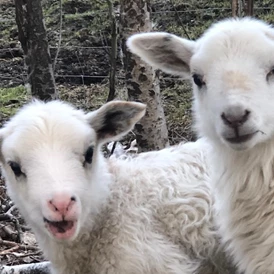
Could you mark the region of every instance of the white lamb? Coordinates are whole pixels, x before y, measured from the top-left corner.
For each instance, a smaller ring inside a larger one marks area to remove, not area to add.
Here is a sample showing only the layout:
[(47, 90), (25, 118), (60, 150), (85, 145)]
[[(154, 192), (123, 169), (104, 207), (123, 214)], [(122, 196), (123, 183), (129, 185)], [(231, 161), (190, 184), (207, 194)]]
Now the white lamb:
[(274, 28), (261, 21), (248, 18), (242, 19), (228, 19), (215, 24), (197, 41), (191, 41), (166, 33), (151, 33), (135, 35), (128, 40), (128, 45), (131, 50), (152, 65), (172, 74), (192, 77), (194, 93), (194, 112), (196, 119), (196, 127), (200, 136), (206, 137), (213, 146), (210, 160), (214, 171), (212, 175), (216, 201), (216, 208), (219, 214), (218, 219), (221, 234), (240, 270), (248, 274), (274, 274), (274, 268), (274, 96)]
[(117, 101), (106, 104), (98, 110), (87, 114), (67, 104), (56, 101), (45, 103), (36, 101), (26, 106), (0, 130), (0, 138), (2, 142), (0, 158), (9, 193), (22, 214), (34, 231), (40, 246), (51, 263), (53, 274), (153, 274), (232, 273), (227, 264), (222, 252), (218, 250), (219, 245), (213, 220), (213, 200), (209, 186), (208, 170), (206, 158), (208, 147), (203, 140), (173, 147), (157, 152), (144, 153), (131, 160), (105, 159), (100, 151), (101, 145), (107, 141), (116, 139), (128, 132), (143, 115), (145, 111), (144, 104)]

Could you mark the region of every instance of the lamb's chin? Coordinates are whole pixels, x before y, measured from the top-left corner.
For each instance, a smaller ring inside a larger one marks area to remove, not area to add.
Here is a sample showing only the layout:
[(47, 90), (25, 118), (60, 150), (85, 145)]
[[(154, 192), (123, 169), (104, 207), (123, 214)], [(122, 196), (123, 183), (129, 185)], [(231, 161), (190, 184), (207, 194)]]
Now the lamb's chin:
[(56, 240), (67, 241), (71, 241), (77, 237), (77, 222), (76, 220), (70, 221), (65, 221), (55, 222), (45, 219), (44, 222), (45, 222), (45, 226), (50, 236)]

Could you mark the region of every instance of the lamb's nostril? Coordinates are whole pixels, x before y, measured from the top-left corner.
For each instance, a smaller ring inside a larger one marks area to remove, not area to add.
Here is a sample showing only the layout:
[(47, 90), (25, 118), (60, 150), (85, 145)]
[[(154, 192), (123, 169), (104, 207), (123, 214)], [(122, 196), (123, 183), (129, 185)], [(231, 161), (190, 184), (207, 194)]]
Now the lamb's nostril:
[(70, 213), (73, 209), (73, 208), (77, 207), (76, 202), (76, 196), (74, 195), (70, 195), (61, 193), (59, 194), (55, 194), (52, 199), (48, 200), (48, 206), (52, 213), (54, 213), (52, 212), (60, 214), (63, 216), (65, 216)]
[(229, 121), (226, 117), (225, 113), (223, 112), (221, 115), (222, 120), (225, 122), (229, 123)]
[(245, 110), (245, 114), (243, 118), (244, 122), (247, 120), (250, 114), (250, 111), (249, 110)]
[(230, 108), (226, 111), (221, 114), (221, 117), (224, 123), (230, 127), (236, 128), (244, 124), (249, 118), (251, 112), (248, 110), (239, 108), (234, 107), (236, 108)]

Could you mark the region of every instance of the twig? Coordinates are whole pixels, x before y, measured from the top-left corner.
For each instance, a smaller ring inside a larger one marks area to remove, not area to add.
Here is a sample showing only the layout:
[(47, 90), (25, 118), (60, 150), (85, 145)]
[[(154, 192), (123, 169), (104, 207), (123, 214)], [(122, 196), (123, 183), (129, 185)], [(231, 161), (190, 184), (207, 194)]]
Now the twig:
[(17, 231), (17, 240), (20, 244), (22, 240), (21, 239), (21, 229), (19, 223), (19, 222), (15, 216), (13, 214), (12, 216), (12, 211), (17, 207), (13, 206), (8, 210), (8, 211), (3, 214), (0, 214), (0, 221), (9, 221), (13, 222)]
[[(4, 231), (9, 237), (9, 238), (14, 239), (15, 239), (16, 236), (17, 238), (17, 234), (15, 230), (14, 232), (14, 230), (9, 227), (11, 226), (5, 225), (0, 224), (0, 229)], [(15, 234), (15, 238), (14, 236)]]
[(190, 37), (185, 28), (183, 23), (177, 10), (173, 2), (173, 0), (170, 0), (170, 2), (174, 9), (178, 20), (179, 21), (182, 28), (187, 38), (190, 39)]
[(21, 258), (33, 256), (37, 256), (41, 255), (42, 251), (37, 251), (37, 252), (22, 254), (17, 254), (13, 253), (9, 254), (12, 255), (16, 257), (17, 258)]
[(30, 245), (20, 244), (10, 241), (0, 239), (0, 245), (2, 246), (6, 246), (13, 247), (7, 250), (5, 250), (1, 252), (0, 253), (0, 255), (5, 255), (5, 253), (6, 251), (9, 251), (10, 253), (10, 249), (15, 248), (15, 250), (19, 250), (17, 249), (28, 251), (32, 251), (36, 253), (41, 253), (39, 247), (34, 246)]
[(109, 9), (109, 15), (111, 23), (111, 48), (109, 61), (110, 65), (109, 80), (109, 92), (107, 100), (107, 103), (115, 98), (115, 87), (117, 59), (117, 40), (118, 36), (117, 31), (117, 24), (115, 16), (113, 9), (113, 4), (111, 0), (107, 0), (108, 5)]
[(17, 243), (10, 241), (0, 239), (0, 245), (13, 246), (11, 247), (19, 246)]
[(59, 33), (59, 37), (57, 49), (53, 64), (53, 71), (55, 71), (55, 69), (57, 61), (58, 56), (60, 51), (62, 38), (62, 29), (63, 19), (62, 4), (62, 0), (59, 0), (59, 4), (60, 20)]
[(117, 144), (117, 142), (116, 140), (113, 144), (111, 151), (109, 156), (113, 155), (114, 152)]
[(12, 215), (12, 211), (16, 209), (16, 206), (14, 205), (4, 214), (11, 215), (9, 216), (14, 217), (14, 215)]
[(0, 252), (0, 256), (4, 255), (13, 254), (11, 253), (19, 249), (19, 246), (15, 246), (11, 248)]

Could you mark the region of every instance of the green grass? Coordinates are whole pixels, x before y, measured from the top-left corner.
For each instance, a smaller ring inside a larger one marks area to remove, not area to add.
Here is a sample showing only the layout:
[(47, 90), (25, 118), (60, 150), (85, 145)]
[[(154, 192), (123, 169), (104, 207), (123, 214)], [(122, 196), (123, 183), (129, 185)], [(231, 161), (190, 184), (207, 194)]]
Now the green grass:
[(15, 114), (18, 108), (29, 99), (29, 96), (27, 91), (25, 87), (21, 86), (16, 86), (18, 87), (8, 88), (0, 88), (0, 111), (1, 115), (8, 116)]
[(86, 16), (91, 16), (95, 13), (91, 11), (86, 11), (88, 12), (81, 13), (69, 14), (65, 14), (64, 17), (65, 19), (70, 20), (75, 20), (80, 19)]

